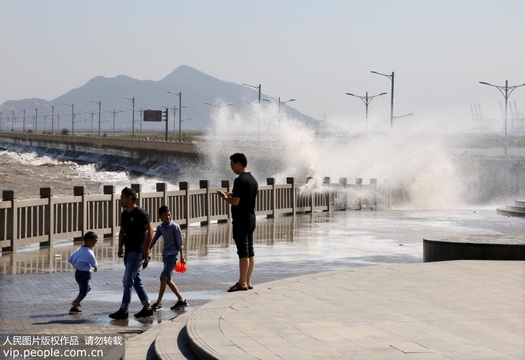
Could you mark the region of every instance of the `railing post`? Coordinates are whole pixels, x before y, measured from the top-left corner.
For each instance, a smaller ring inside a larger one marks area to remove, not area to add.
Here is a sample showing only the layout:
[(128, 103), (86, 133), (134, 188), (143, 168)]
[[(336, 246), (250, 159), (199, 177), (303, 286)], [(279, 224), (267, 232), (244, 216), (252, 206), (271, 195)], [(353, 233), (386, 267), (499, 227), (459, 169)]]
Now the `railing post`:
[(47, 210), (45, 213), (43, 228), (44, 234), (47, 232), (47, 236), (48, 240), (39, 244), (42, 246), (47, 246), (51, 247), (54, 245), (53, 242), (54, 236), (53, 238), (54, 228), (54, 208), (52, 200), (52, 192), (53, 192), (51, 187), (40, 188), (40, 198), (44, 199), (48, 199)]
[(210, 224), (210, 215), (211, 217), (210, 210), (210, 203), (209, 199), (210, 195), (209, 181), (207, 180), (200, 180), (199, 183), (200, 189), (206, 189), (205, 200), (205, 208), (207, 220), (205, 222), (201, 222), (201, 225), (206, 225)]
[(188, 182), (184, 181), (185, 182), (179, 182), (179, 189), (185, 191), (185, 210), (186, 228), (189, 228), (190, 222), (190, 199), (189, 186)]
[[(226, 193), (230, 192), (230, 181), (228, 180), (222, 180), (221, 183), (221, 188), (226, 188)], [(219, 220), (218, 223), (224, 223), (230, 221), (231, 221), (231, 207), (226, 205), (228, 218), (227, 220)], [(221, 201), (223, 200), (221, 199), (220, 199)]]
[[(316, 192), (312, 191), (310, 193), (310, 202), (311, 214), (315, 213), (314, 212), (315, 202), (315, 193)], [(311, 180), (313, 180), (313, 177), (307, 177), (306, 180), (306, 184)]]
[(144, 205), (143, 205), (141, 200), (142, 184), (131, 184), (131, 188), (135, 190), (137, 194), (137, 205), (143, 208), (144, 208)]
[(87, 201), (85, 197), (86, 191), (86, 186), (74, 186), (74, 196), (81, 196), (81, 202), (79, 205), (79, 212), (78, 216), (79, 220), (78, 228), (81, 232), (81, 236), (73, 239), (74, 242), (79, 242), (83, 241), (83, 235), (87, 230)]
[(343, 177), (339, 178), (339, 183), (342, 188), (341, 195), (341, 202), (343, 205), (343, 210), (347, 211), (346, 210), (348, 206), (348, 194), (346, 190), (347, 184), (347, 179), (346, 177)]
[(323, 186), (327, 187), (326, 195), (325, 197), (327, 204), (327, 209), (329, 213), (331, 210), (331, 193), (330, 186), (331, 178), (329, 177), (324, 177), (323, 182)]
[(2, 247), (2, 251), (9, 251), (16, 252), (16, 248), (15, 243), (18, 237), (18, 222), (16, 200), (16, 191), (12, 190), (3, 190), (2, 193), (2, 201), (11, 201), (11, 209), (7, 211), (6, 225), (6, 240), (10, 238), (11, 239), (10, 243), (11, 245), (6, 247)]
[(271, 197), (272, 205), (272, 214), (267, 215), (267, 218), (274, 218), (276, 214), (276, 206), (277, 208), (276, 199), (276, 191), (275, 178), (267, 178), (267, 185), (271, 185), (272, 187)]
[(292, 215), (294, 215), (295, 217), (297, 205), (296, 202), (296, 191), (295, 186), (294, 177), (287, 177), (286, 179), (286, 183), (292, 185), (290, 192), (290, 199), (292, 206)]
[(161, 206), (164, 205), (168, 206), (167, 191), (167, 184), (165, 183), (156, 183), (156, 191), (159, 192), (163, 192), (163, 201), (161, 205)]
[(118, 218), (117, 211), (120, 207), (116, 206), (117, 198), (115, 192), (115, 185), (104, 185), (103, 189), (103, 193), (107, 195), (111, 195), (110, 203), (108, 207), (108, 225), (111, 230), (111, 242), (113, 246), (116, 239), (117, 229), (118, 222), (117, 220)]
[(357, 190), (358, 200), (358, 209), (356, 210), (361, 210), (362, 208), (362, 200), (361, 196), (362, 188), (362, 178), (356, 178), (355, 182)]

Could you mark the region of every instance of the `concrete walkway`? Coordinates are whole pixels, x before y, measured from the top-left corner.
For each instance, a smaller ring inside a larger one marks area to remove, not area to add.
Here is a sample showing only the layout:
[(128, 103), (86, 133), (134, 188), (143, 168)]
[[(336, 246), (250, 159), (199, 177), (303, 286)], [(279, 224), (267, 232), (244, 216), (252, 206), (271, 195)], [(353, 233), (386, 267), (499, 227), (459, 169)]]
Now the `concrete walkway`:
[(187, 358), (179, 351), (176, 340), (185, 322), (191, 348), (199, 359), (525, 359), (525, 262), (501, 261), (452, 261), (447, 262), (369, 267), (307, 275), (260, 284), (252, 291), (231, 293), (214, 300), (162, 327), (157, 334), (156, 354), (163, 359)]

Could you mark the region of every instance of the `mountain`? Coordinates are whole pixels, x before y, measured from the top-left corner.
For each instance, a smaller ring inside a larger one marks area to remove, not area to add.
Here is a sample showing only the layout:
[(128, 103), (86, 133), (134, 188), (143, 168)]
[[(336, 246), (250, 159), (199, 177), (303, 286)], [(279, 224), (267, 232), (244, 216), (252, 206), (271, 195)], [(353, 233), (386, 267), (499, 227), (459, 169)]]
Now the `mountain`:
[[(11, 111), (15, 109), (16, 128), (21, 130), (23, 126), (23, 110), (26, 110), (25, 129), (32, 129), (36, 113), (38, 117), (37, 132), (51, 131), (51, 106), (55, 107), (55, 120), (54, 131), (58, 133), (57, 126), (71, 130), (71, 113), (74, 106), (75, 118), (75, 128), (77, 132), (90, 131), (93, 125), (94, 133), (98, 132), (98, 102), (101, 101), (101, 133), (111, 133), (113, 129), (113, 110), (117, 111), (115, 118), (115, 131), (131, 131), (132, 123), (132, 101), (124, 98), (135, 98), (135, 132), (138, 132), (141, 126), (143, 131), (165, 131), (165, 122), (140, 122), (140, 109), (164, 110), (163, 104), (169, 107), (169, 128), (170, 134), (178, 130), (178, 114), (174, 125), (173, 120), (173, 107), (179, 107), (179, 97), (167, 92), (182, 93), (182, 129), (202, 131), (208, 128), (214, 108), (206, 103), (221, 104), (232, 103), (232, 111), (241, 111), (259, 98), (256, 90), (242, 85), (220, 80), (188, 66), (182, 65), (159, 81), (139, 80), (123, 75), (110, 78), (99, 76), (92, 79), (84, 85), (50, 101), (34, 98), (15, 101), (7, 101), (2, 104), (3, 118), (2, 129), (11, 128), (12, 120), (6, 121), (6, 117), (11, 115)], [(301, 113), (285, 104), (282, 111), (308, 125), (314, 127), (318, 125), (318, 121)], [(262, 93), (261, 98), (269, 98), (274, 104), (278, 100)], [(191, 117), (191, 121), (183, 121)]]

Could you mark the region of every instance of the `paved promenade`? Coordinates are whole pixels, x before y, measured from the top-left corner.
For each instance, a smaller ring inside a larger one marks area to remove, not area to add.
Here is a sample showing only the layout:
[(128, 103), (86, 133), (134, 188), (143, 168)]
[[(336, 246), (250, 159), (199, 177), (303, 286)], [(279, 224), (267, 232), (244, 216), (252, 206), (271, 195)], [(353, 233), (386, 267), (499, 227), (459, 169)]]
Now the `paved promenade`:
[[(174, 280), (190, 303), (186, 311), (172, 311), (168, 309), (176, 299), (170, 291), (165, 294), (163, 310), (146, 319), (111, 320), (106, 316), (117, 309), (121, 299), (122, 260), (115, 257), (115, 250), (104, 243), (98, 243), (100, 271), (93, 274), (92, 290), (83, 302), (81, 315), (68, 315), (70, 303), (79, 289), (63, 255), (77, 246), (68, 244), (45, 250), (21, 252), (15, 256), (7, 254), (0, 256), (1, 335), (119, 335), (125, 339), (126, 359), (192, 358), (181, 353), (190, 345), (184, 341), (186, 330), (193, 345), (205, 350), (200, 355), (212, 355), (218, 358), (235, 359), (240, 350), (246, 358), (296, 358), (294, 352), (327, 359), (351, 354), (357, 359), (381, 358), (510, 359), (524, 358), (525, 321), (524, 262), (468, 262), (422, 263), (422, 240), (424, 236), (458, 236), (462, 234), (524, 234), (525, 224), (522, 219), (512, 219), (481, 211), (443, 212), (386, 212), (356, 212), (308, 215), (289, 229), (280, 220), (275, 231), (256, 245), (257, 259), (254, 290), (229, 294), (224, 291), (235, 282), (237, 275), (237, 260), (234, 247), (228, 241), (211, 243), (190, 251), (188, 273), (175, 275)], [(162, 263), (153, 260), (142, 274), (152, 302), (156, 300)], [(130, 310), (132, 314), (141, 308), (135, 293)], [(205, 227), (191, 232), (207, 231)], [(211, 225), (210, 230), (224, 225)]]
[[(262, 284), (252, 291), (223, 296), (190, 313), (187, 323), (187, 330), (192, 346), (201, 359), (444, 359), (525, 359), (525, 262), (509, 261), (452, 261), (448, 262), (371, 267), (303, 276)], [(174, 335), (167, 327), (156, 338), (162, 340), (164, 333)], [(174, 359), (178, 356), (163, 356)]]

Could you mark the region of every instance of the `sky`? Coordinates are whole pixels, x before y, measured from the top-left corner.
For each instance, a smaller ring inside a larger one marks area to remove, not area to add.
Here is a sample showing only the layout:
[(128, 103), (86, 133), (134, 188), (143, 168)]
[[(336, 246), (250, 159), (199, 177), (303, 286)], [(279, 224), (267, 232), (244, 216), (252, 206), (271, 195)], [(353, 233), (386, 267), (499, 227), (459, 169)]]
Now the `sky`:
[[(160, 80), (181, 65), (187, 65), (225, 81), (261, 85), (263, 94), (284, 100), (296, 98), (290, 106), (317, 119), (363, 122), (366, 105), (358, 98), (346, 95), (347, 91), (360, 96), (388, 93), (369, 102), (369, 120), (375, 127), (389, 126), (391, 81), (385, 76), (371, 74), (372, 70), (385, 74), (395, 73), (394, 116), (414, 114), (396, 121), (396, 126), (408, 128), (422, 126), (471, 128), (471, 105), (478, 105), (485, 116), (501, 119), (502, 94), (495, 88), (478, 84), (482, 81), (497, 85), (525, 84), (525, 1), (521, 0), (373, 0), (369, 1), (339, 0), (194, 0), (190, 1), (174, 0), (139, 1), (135, 0), (98, 0), (82, 1), (60, 0), (0, 0), (0, 102), (30, 98), (54, 99), (98, 76), (113, 77), (123, 74), (140, 80)], [(510, 103), (516, 103), (521, 113), (525, 113), (525, 86), (511, 94)]]

